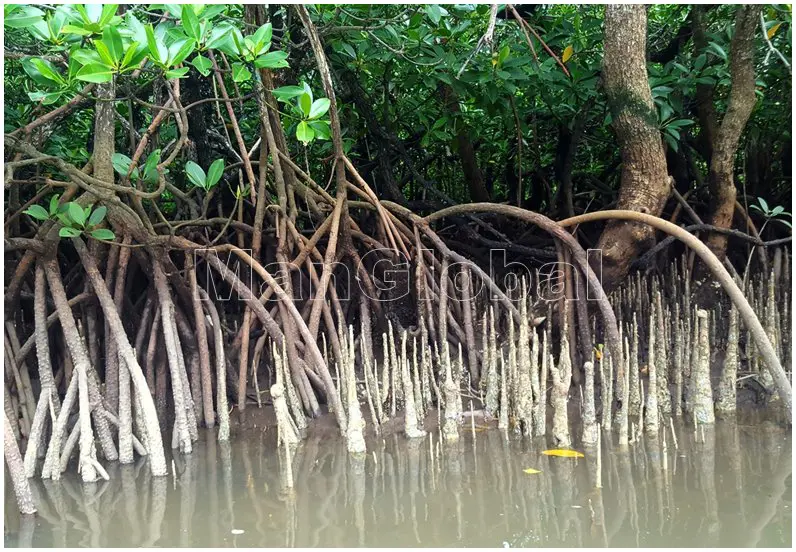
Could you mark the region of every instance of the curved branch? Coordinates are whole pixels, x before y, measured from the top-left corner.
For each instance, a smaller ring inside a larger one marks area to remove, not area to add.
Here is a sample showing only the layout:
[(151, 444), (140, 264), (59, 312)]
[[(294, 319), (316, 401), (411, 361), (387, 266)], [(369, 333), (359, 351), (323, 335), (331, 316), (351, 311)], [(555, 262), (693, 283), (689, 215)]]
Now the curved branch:
[(543, 215), (517, 207), (508, 205), (485, 203), (472, 203), (447, 208), (436, 212), (429, 215), (422, 220), (428, 223), (446, 217), (463, 213), (482, 212), (491, 212), (513, 217), (538, 226), (567, 245), (571, 251), (574, 258), (587, 279), (589, 284), (597, 295), (597, 300), (604, 324), (607, 339), (613, 359), (621, 364), (622, 354), (622, 348), (616, 318), (601, 283), (589, 265), (586, 253), (576, 239), (559, 224)]
[(723, 287), (736, 307), (753, 337), (756, 345), (767, 365), (776, 384), (781, 397), (785, 404), (788, 415), (792, 416), (792, 396), (791, 385), (764, 328), (743, 293), (724, 266), (705, 244), (684, 229), (658, 217), (634, 211), (618, 210), (610, 210), (575, 216), (559, 222), (562, 227), (566, 227), (589, 222), (615, 219), (643, 223), (673, 236), (683, 242), (696, 253)]

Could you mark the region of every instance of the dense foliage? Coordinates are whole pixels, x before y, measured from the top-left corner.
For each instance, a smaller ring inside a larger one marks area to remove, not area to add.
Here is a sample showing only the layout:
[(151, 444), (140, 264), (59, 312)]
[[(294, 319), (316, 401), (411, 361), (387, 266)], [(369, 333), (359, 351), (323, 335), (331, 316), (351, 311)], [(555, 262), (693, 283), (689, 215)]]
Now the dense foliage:
[[(490, 200), (515, 202), (521, 192), (523, 205), (556, 214), (565, 153), (578, 128), (583, 136), (570, 167), (578, 211), (610, 205), (618, 187), (619, 152), (610, 128), (611, 114), (601, 90), (603, 6), (519, 6), (551, 52), (533, 37), (530, 49), (524, 30), (506, 7), (500, 6), (492, 41), (478, 44), (489, 23), (489, 5), (363, 6), (320, 6), (312, 13), (325, 42), (339, 94), (345, 148), (384, 197), (409, 201), (458, 202), (471, 200), (457, 155), (459, 133), (468, 138)], [(328, 105), (321, 96), (318, 75), (299, 22), (289, 10), (275, 6), (270, 9), (276, 28), (247, 26), (240, 6), (168, 5), (131, 6), (123, 12), (115, 6), (61, 6), (56, 9), (19, 5), (5, 5), (6, 50), (5, 83), (5, 132), (25, 125), (47, 110), (71, 100), (87, 82), (104, 82), (117, 74), (119, 89), (149, 101), (153, 79), (184, 78), (189, 88), (213, 69), (206, 50), (220, 51), (228, 57), (227, 74), (239, 96), (246, 97), (255, 85), (257, 67), (279, 68), (277, 97), (294, 156), (305, 161), (311, 174), (323, 180), (328, 167), (320, 162), (331, 154), (330, 133), (323, 114)], [(706, 169), (700, 124), (695, 110), (697, 86), (711, 86), (716, 112), (724, 112), (729, 91), (728, 54), (735, 6), (725, 5), (706, 10), (707, 48), (695, 48), (688, 27), (690, 7), (659, 5), (649, 9), (648, 48), (650, 82), (670, 165), (682, 194), (699, 181)], [(759, 99), (738, 150), (737, 181), (751, 198), (762, 197), (770, 204), (790, 207), (791, 117), (790, 72), (759, 32), (756, 40), (755, 64)], [(65, 121), (47, 140), (45, 151), (79, 165), (88, 161), (92, 128), (90, 112), (82, 111)], [(790, 6), (776, 5), (764, 9), (763, 19), (772, 45), (788, 60), (791, 52)], [(216, 158), (233, 157), (222, 145), (224, 111), (212, 114), (205, 145), (196, 144), (199, 165), (207, 168)], [(129, 132), (142, 133), (154, 115), (139, 102), (119, 101), (119, 140)], [(257, 102), (241, 100), (239, 119), (246, 144), (257, 134)], [(176, 184), (186, 191), (195, 183), (179, 158), (170, 169)], [(160, 131), (165, 142), (178, 134), (174, 121), (165, 122)], [(691, 201), (707, 201), (698, 191)]]

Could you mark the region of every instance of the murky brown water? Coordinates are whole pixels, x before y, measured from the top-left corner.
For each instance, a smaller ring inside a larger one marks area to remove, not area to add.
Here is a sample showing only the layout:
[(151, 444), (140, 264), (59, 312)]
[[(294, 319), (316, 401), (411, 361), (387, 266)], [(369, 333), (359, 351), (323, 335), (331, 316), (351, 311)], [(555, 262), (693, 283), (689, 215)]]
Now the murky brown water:
[[(292, 465), (295, 487), (291, 493), (283, 487), (285, 455), (274, 452), (275, 431), (237, 436), (227, 447), (215, 443), (212, 433), (204, 434), (193, 455), (175, 458), (177, 478), (152, 479), (144, 462), (128, 468), (110, 467), (111, 481), (84, 487), (71, 473), (59, 482), (33, 482), (39, 513), (32, 521), (20, 521), (6, 480), (5, 544), (9, 546), (191, 546), (195, 547), (372, 546), (790, 546), (792, 541), (792, 454), (790, 433), (777, 428), (721, 423), (696, 439), (692, 428), (678, 427), (679, 450), (674, 450), (669, 433), (665, 456), (660, 444), (645, 439), (622, 452), (603, 444), (601, 467), (602, 489), (596, 491), (597, 457), (591, 450), (578, 460), (541, 456), (545, 444), (509, 437), (508, 442), (497, 429), (465, 435), (459, 445), (438, 448), (436, 435), (410, 443), (401, 435), (370, 441), (366, 459), (352, 460), (340, 440), (311, 435), (296, 453)], [(538, 475), (522, 473), (528, 467), (542, 470)]]

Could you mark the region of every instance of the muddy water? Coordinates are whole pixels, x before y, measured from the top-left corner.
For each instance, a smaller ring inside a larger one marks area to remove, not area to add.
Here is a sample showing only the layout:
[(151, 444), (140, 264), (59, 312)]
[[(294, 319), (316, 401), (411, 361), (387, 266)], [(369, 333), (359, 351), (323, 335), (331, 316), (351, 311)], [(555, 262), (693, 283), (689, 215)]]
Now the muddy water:
[[(677, 427), (677, 451), (668, 432), (666, 453), (661, 443), (646, 438), (623, 451), (603, 441), (599, 468), (596, 451), (585, 449), (586, 458), (570, 459), (542, 456), (544, 443), (524, 440), (492, 430), (467, 432), (457, 446), (439, 446), (436, 434), (410, 443), (401, 434), (370, 440), (366, 458), (351, 459), (338, 439), (311, 434), (291, 460), (294, 488), (287, 488), (285, 451), (274, 451), (275, 431), (240, 434), (226, 447), (215, 442), (211, 433), (203, 435), (192, 456), (174, 458), (175, 477), (152, 479), (144, 462), (125, 468), (110, 466), (111, 481), (84, 487), (71, 473), (59, 482), (33, 482), (39, 513), (33, 520), (20, 520), (6, 480), (5, 544), (9, 546), (191, 546), (195, 547), (366, 546), (791, 546), (792, 472), (790, 433), (768, 426), (743, 426), (721, 423), (711, 430), (694, 434), (693, 427)], [(525, 474), (524, 468), (542, 470), (537, 474)]]

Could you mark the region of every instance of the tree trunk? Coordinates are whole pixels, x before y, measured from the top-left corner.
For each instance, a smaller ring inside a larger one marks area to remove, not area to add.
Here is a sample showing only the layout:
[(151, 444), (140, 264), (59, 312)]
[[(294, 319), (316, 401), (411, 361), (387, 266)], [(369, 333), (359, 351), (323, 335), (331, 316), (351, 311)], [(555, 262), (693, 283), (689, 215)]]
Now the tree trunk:
[(589, 99), (580, 109), (570, 123), (562, 123), (559, 127), (559, 136), (554, 167), (555, 174), (560, 186), (557, 199), (557, 207), (563, 216), (570, 217), (575, 215), (574, 208), (574, 195), (572, 175), (576, 153), (584, 133), (586, 123), (593, 101)]
[[(716, 126), (717, 119), (713, 99), (713, 86), (709, 84), (696, 84), (696, 111), (699, 122), (700, 132), (694, 145), (709, 166), (710, 165), (713, 152), (713, 147), (717, 131)], [(704, 15), (704, 10), (702, 6), (695, 6), (690, 15), (693, 37), (693, 57), (695, 61), (704, 51), (708, 44), (705, 30)]]
[[(487, 190), (483, 174), (478, 165), (477, 159), (472, 142), (469, 137), (468, 128), (460, 118), (456, 123), (456, 141), (459, 157), (461, 161), (463, 173), (470, 193), (470, 201), (475, 202), (490, 202), (490, 196)], [(442, 93), (443, 100), (450, 112), (455, 116), (459, 116), (461, 112), (456, 94), (450, 86), (443, 84)]]
[[(713, 154), (710, 161), (709, 182), (711, 209), (710, 224), (720, 228), (730, 228), (735, 207), (736, 191), (733, 177), (735, 156), (741, 134), (750, 116), (756, 102), (755, 87), (755, 75), (753, 63), (754, 35), (759, 22), (760, 6), (738, 6), (736, 13), (735, 30), (731, 45), (730, 59), (731, 87), (727, 110), (716, 135), (712, 150)], [(707, 244), (715, 255), (721, 260), (725, 258), (728, 238), (727, 234), (711, 233), (707, 240)]]
[[(603, 74), (604, 86), (613, 117), (613, 124), (622, 155), (622, 174), (617, 208), (642, 212), (659, 216), (669, 195), (669, 183), (663, 146), (658, 128), (658, 118), (652, 101), (645, 60), (647, 11), (643, 5), (608, 5), (605, 12)], [(626, 222), (612, 222), (606, 225), (597, 246), (602, 252), (604, 285), (608, 290), (614, 288), (627, 274), (631, 262), (654, 236), (654, 230), (639, 224)]]

